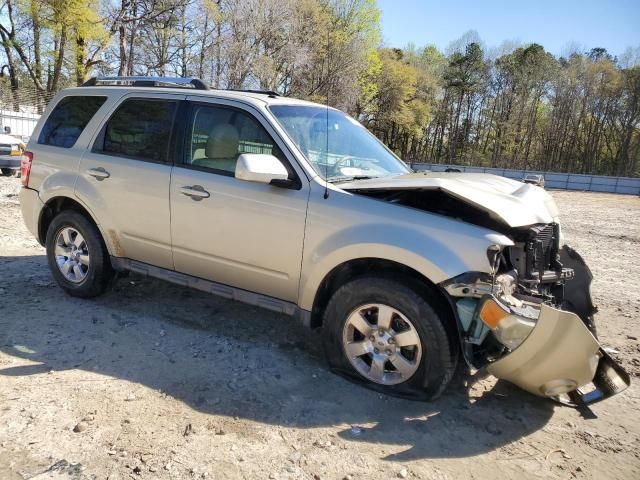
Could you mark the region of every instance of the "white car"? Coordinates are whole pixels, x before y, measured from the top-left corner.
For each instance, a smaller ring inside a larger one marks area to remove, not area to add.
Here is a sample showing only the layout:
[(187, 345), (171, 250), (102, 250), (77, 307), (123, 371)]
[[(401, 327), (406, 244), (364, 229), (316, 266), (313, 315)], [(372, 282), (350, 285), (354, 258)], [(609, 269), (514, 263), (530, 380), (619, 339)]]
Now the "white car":
[(11, 175), (19, 171), (23, 153), (26, 147), (22, 141), (8, 134), (0, 134), (0, 172), (6, 176)]
[(540, 187), (544, 187), (545, 183), (544, 176), (540, 174), (526, 174), (523, 179), (523, 183), (526, 183), (535, 185)]

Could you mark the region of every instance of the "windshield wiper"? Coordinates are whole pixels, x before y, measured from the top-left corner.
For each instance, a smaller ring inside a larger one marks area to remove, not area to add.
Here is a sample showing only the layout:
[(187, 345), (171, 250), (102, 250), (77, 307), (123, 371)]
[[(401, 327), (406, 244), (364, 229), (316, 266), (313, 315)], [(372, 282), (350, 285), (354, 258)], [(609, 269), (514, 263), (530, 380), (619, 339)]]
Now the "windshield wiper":
[(356, 175), (358, 176), (350, 176), (330, 177), (326, 179), (330, 183), (340, 183), (353, 181), (358, 180), (366, 180), (368, 179), (381, 178), (378, 176)]

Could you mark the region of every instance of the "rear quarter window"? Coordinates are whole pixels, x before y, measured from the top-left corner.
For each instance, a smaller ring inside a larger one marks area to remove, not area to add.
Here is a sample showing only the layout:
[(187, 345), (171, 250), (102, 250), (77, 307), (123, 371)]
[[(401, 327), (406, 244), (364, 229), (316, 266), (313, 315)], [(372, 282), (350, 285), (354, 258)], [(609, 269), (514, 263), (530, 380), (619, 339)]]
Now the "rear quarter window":
[(103, 96), (68, 96), (59, 101), (47, 119), (39, 135), (38, 142), (40, 144), (55, 146), (65, 148), (71, 148), (76, 142), (78, 138), (86, 126), (97, 111), (104, 103), (107, 97)]

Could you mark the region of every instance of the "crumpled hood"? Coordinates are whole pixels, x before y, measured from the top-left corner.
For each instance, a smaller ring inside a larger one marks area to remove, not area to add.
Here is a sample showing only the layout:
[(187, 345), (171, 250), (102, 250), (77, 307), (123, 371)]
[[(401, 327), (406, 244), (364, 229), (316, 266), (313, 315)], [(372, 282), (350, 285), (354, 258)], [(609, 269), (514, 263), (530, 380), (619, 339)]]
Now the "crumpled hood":
[(543, 223), (558, 222), (558, 210), (552, 197), (543, 189), (537, 186), (490, 174), (446, 172), (420, 172), (389, 177), (355, 181), (339, 184), (339, 188), (348, 191), (354, 190), (365, 191), (386, 190), (390, 191), (415, 190), (440, 190), (486, 212), (493, 218), (511, 227), (519, 227)]

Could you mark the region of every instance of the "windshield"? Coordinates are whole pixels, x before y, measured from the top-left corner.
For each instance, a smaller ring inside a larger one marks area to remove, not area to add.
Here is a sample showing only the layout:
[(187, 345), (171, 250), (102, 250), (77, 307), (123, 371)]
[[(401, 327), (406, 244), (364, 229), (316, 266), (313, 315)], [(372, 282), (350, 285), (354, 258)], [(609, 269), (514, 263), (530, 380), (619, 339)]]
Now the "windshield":
[(350, 180), (360, 178), (370, 178), (409, 173), (409, 168), (363, 126), (355, 120), (344, 113), (336, 110), (312, 106), (275, 105), (268, 107), (320, 176), (330, 181)]

